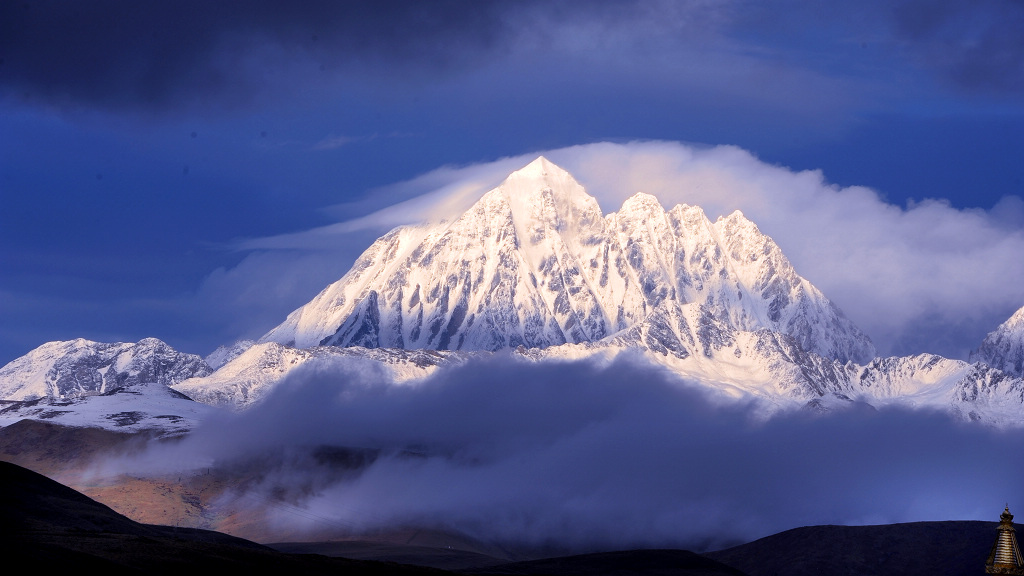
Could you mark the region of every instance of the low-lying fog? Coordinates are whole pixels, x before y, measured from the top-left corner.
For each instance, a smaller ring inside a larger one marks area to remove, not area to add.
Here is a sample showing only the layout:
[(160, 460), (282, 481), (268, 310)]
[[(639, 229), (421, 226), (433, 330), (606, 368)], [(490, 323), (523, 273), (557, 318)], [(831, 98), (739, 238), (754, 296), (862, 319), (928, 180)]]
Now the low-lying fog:
[[(376, 365), (325, 363), (297, 370), (260, 405), (243, 413), (219, 415), (179, 443), (153, 445), (142, 457), (117, 463), (143, 473), (262, 462), (264, 478), (231, 494), (257, 502), (284, 495), (290, 506), (275, 508), (273, 521), (292, 530), (305, 524), (322, 531), (325, 524), (359, 530), (414, 526), (453, 530), (508, 544), (555, 545), (578, 549), (666, 546), (708, 549), (803, 525), (888, 523), (923, 520), (978, 519), (995, 521), (1007, 502), (1012, 511), (1024, 501), (1024, 433), (955, 422), (944, 414), (864, 407), (823, 414), (801, 411), (764, 419), (755, 404), (709, 398), (700, 388), (636, 359), (622, 358), (603, 364), (590, 361), (538, 364), (499, 355), (441, 371), (418, 385), (393, 385)], [(323, 447), (357, 449), (349, 453)]]

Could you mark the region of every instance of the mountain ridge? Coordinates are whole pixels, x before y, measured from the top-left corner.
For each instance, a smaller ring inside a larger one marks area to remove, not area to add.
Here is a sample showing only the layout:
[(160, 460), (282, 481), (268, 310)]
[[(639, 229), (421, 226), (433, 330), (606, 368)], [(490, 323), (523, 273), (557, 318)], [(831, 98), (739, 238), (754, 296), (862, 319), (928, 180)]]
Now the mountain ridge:
[(619, 211), (606, 214), (571, 175), (541, 156), (488, 192), (459, 218), (434, 225), (398, 227), (374, 241), (348, 272), (256, 342), (244, 341), (219, 348), (204, 359), (174, 351), (160, 340), (107, 344), (82, 340), (48, 343), (0, 369), (0, 398), (14, 404), (0, 411), (0, 422), (19, 417), (57, 417), (70, 422), (73, 408), (103, 415), (103, 424), (143, 421), (154, 409), (109, 411), (109, 385), (168, 406), (162, 416), (190, 423), (193, 411), (182, 400), (241, 409), (257, 404), (295, 369), (309, 363), (367, 363), (395, 383), (420, 381), (437, 369), (471, 361), (474, 355), (502, 351), (525, 361), (582, 360), (633, 352), (725, 396), (751, 396), (765, 402), (769, 412), (797, 408), (828, 411), (861, 402), (876, 406), (900, 405), (944, 410), (959, 418), (1003, 426), (1024, 425), (1024, 378), (1013, 354), (1024, 349), (1024, 307), (987, 337), (970, 363), (929, 354), (876, 359), (870, 340), (810, 282), (798, 275), (779, 247), (738, 210), (711, 222), (700, 207), (681, 204), (665, 211), (656, 197), (640, 192), (624, 201)]

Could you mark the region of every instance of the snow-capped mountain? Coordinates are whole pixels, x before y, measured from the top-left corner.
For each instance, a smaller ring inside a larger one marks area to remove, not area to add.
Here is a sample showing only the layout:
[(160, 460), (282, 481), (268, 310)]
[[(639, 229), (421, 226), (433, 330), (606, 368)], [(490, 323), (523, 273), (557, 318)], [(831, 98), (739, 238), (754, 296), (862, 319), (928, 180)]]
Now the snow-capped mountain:
[(1022, 307), (994, 331), (987, 335), (979, 348), (971, 353), (970, 358), (971, 362), (980, 361), (1008, 373), (1024, 377), (1024, 307)]
[(154, 383), (168, 386), (196, 376), (205, 376), (213, 371), (198, 355), (179, 352), (157, 338), (147, 338), (135, 343), (102, 343), (81, 339), (66, 341), (49, 342), (0, 368), (0, 400), (66, 399), (105, 393), (142, 383)]
[(62, 398), (41, 398), (33, 400), (9, 402), (0, 402), (0, 428), (25, 419), (40, 420), (65, 426), (101, 428), (118, 432), (132, 433), (145, 431), (160, 436), (175, 436), (187, 433), (216, 409), (211, 406), (195, 401), (163, 384), (151, 382), (144, 382), (112, 390), (105, 393)]
[(27, 418), (46, 420), (64, 425), (100, 427), (123, 432), (150, 430), (163, 435), (186, 433), (213, 409), (168, 387), (189, 378), (205, 376), (211, 373), (209, 366), (197, 355), (181, 353), (156, 338), (148, 338), (136, 343), (100, 343), (82, 339), (47, 343), (0, 368), (0, 427)]
[[(809, 282), (798, 275), (776, 244), (738, 211), (712, 223), (699, 207), (679, 205), (666, 212), (653, 196), (640, 193), (627, 200), (617, 213), (603, 215), (596, 201), (568, 173), (542, 157), (514, 173), (452, 223), (399, 228), (376, 240), (347, 274), (260, 339), (303, 348), (321, 345), (448, 350), (495, 350), (518, 347), (541, 348), (568, 343), (596, 342), (633, 329), (648, 332), (672, 325), (687, 354), (704, 353), (721, 332), (766, 329), (792, 337), (802, 349), (842, 361), (866, 361), (875, 355), (872, 343), (843, 313)], [(692, 318), (685, 331), (669, 319)]]

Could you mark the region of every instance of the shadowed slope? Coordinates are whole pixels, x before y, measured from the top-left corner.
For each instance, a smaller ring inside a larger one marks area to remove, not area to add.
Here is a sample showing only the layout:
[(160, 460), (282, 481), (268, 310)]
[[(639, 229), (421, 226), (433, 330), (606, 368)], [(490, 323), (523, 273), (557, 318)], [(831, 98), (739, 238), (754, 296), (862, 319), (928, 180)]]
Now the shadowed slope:
[(816, 526), (793, 529), (728, 549), (705, 554), (710, 557), (741, 569), (753, 576), (815, 576), (823, 574), (842, 574), (852, 576), (914, 576), (919, 575), (972, 576), (984, 573), (984, 564), (996, 536), (996, 523), (976, 521), (948, 521), (944, 522), (925, 522), (872, 526)]
[[(433, 569), (382, 562), (359, 561), (310, 555), (290, 555), (241, 539), (210, 531), (140, 524), (75, 491), (27, 469), (0, 461), (0, 525), (8, 535), (3, 542), (5, 560), (37, 563), (51, 569), (102, 569), (104, 574), (163, 573), (211, 573), (229, 570), (255, 570), (261, 573), (280, 573), (371, 575), (381, 574), (442, 576), (451, 573)], [(690, 552), (664, 550), (602, 553), (517, 563), (471, 572), (491, 574), (555, 574), (559, 575), (594, 574), (611, 576), (676, 574), (699, 576), (744, 576), (741, 572)]]
[(180, 573), (183, 569), (193, 573), (209, 573), (245, 569), (267, 572), (296, 572), (308, 574), (447, 574), (437, 570), (384, 563), (355, 561), (317, 556), (298, 556), (283, 554), (252, 542), (211, 531), (139, 524), (75, 491), (34, 472), (6, 462), (0, 462), (0, 525), (6, 535), (3, 542), (3, 556), (7, 561), (37, 562), (49, 569), (102, 569), (104, 574), (145, 573), (149, 574)]

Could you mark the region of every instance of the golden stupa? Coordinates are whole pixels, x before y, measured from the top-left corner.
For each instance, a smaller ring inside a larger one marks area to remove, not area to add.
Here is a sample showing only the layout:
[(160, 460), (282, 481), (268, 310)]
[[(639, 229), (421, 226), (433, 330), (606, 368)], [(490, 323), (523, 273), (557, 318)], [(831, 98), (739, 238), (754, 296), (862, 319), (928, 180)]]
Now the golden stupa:
[(1021, 554), (1015, 535), (1015, 530), (1012, 523), (1013, 517), (1007, 506), (1000, 517), (1000, 523), (997, 529), (997, 538), (986, 561), (986, 574), (1020, 575), (1024, 576), (1024, 558)]

